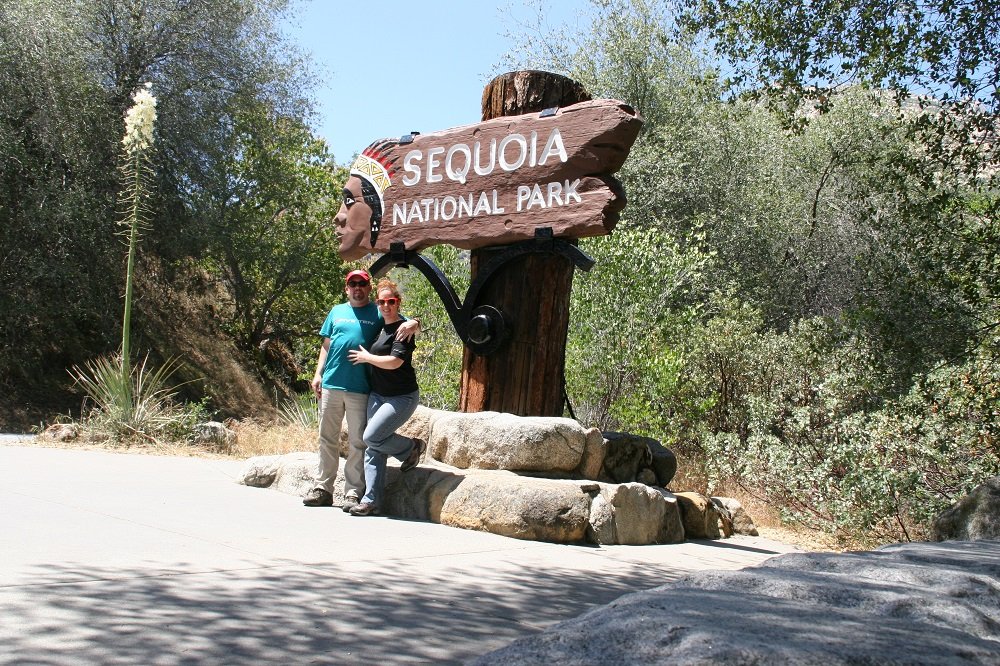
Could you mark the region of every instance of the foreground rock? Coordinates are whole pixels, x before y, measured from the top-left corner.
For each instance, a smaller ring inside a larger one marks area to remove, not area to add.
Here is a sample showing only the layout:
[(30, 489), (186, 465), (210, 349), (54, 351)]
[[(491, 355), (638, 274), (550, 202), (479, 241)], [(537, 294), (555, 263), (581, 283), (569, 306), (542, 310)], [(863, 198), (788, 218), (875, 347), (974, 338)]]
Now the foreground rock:
[(851, 664), (1000, 664), (1000, 541), (899, 544), (864, 553), (840, 554), (816, 553), (778, 556), (760, 566), (733, 572), (708, 572), (691, 575), (665, 586), (621, 597), (617, 601), (477, 659), (474, 664), (716, 664), (846, 665)]

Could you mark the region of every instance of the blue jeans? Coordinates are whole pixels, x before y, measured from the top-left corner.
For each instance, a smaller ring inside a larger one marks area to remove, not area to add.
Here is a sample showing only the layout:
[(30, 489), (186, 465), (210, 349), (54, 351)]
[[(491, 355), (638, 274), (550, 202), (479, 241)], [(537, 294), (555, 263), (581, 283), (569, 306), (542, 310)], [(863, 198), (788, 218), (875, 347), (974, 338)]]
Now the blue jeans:
[(374, 392), (369, 394), (367, 409), (368, 421), (363, 437), (366, 448), (364, 459), (364, 471), (366, 492), (361, 501), (380, 507), (385, 483), (387, 457), (391, 455), (401, 461), (405, 460), (412, 451), (415, 444), (414, 440), (397, 434), (396, 430), (406, 422), (414, 412), (419, 402), (419, 390), (411, 393), (395, 396), (382, 396)]

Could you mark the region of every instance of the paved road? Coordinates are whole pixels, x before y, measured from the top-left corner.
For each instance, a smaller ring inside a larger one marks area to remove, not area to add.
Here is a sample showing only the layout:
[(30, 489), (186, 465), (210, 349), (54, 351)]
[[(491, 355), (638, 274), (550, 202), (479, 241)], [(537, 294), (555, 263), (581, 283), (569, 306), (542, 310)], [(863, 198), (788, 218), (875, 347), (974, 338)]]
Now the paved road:
[(242, 462), (234, 461), (18, 446), (6, 440), (0, 449), (0, 664), (256, 664), (459, 663), (636, 590), (663, 584), (693, 570), (741, 568), (795, 548), (760, 538), (740, 537), (724, 541), (657, 546), (574, 546), (531, 542), (422, 522), (379, 517), (357, 518), (335, 509), (306, 509), (295, 496), (235, 484)]

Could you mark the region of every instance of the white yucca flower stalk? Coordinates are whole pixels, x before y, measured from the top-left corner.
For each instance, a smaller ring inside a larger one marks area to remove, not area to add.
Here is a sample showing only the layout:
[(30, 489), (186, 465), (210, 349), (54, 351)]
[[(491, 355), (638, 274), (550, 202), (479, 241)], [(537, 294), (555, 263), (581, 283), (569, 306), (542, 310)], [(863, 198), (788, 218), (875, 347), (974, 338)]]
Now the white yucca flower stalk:
[(151, 175), (148, 154), (153, 144), (153, 131), (156, 118), (156, 99), (151, 92), (152, 83), (147, 83), (133, 94), (133, 104), (125, 113), (125, 133), (122, 141), (125, 153), (122, 171), (124, 188), (121, 197), (124, 215), (120, 223), (128, 228), (129, 242), (122, 334), (122, 375), (127, 378), (131, 375), (130, 355), (130, 328), (133, 274), (136, 248), (140, 227), (147, 217), (149, 212), (146, 206), (148, 180)]
[(122, 142), (128, 155), (150, 148), (154, 142), (153, 129), (157, 115), (156, 110), (157, 101), (150, 91), (153, 84), (147, 83), (133, 94), (133, 106), (128, 109), (125, 116), (125, 132)]

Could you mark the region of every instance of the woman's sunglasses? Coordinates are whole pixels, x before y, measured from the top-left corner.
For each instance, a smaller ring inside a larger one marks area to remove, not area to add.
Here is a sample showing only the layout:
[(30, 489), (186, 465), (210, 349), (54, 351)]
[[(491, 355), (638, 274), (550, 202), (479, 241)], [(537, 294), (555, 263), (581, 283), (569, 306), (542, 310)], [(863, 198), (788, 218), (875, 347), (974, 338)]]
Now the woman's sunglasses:
[(376, 303), (381, 306), (385, 305), (386, 306), (391, 306), (395, 305), (400, 301), (396, 298), (387, 298), (385, 299), (377, 299)]

